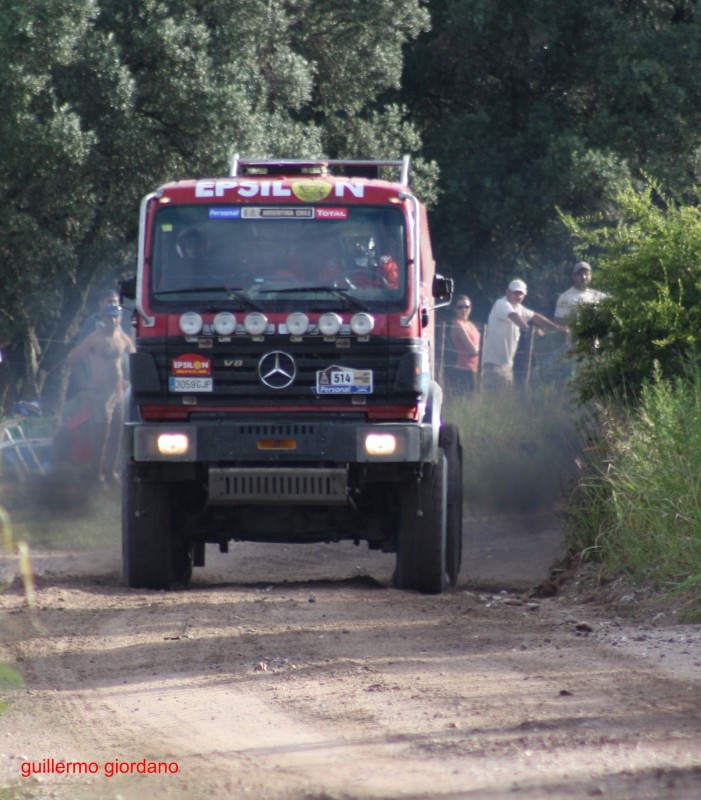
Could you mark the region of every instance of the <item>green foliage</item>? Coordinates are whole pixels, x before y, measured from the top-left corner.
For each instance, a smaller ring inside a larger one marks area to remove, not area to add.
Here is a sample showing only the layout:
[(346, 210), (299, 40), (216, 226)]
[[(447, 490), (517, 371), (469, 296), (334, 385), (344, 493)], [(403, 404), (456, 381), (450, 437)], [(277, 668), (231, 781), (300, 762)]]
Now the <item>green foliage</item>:
[(603, 572), (609, 576), (625, 574), (636, 583), (693, 592), (697, 605), (701, 599), (701, 373), (695, 363), (684, 377), (664, 380), (657, 376), (642, 387), (638, 408), (601, 415), (602, 433), (595, 448), (590, 449), (590, 458), (569, 516), (570, 546), (601, 562)]
[(535, 385), (527, 389), (495, 395), (481, 392), (448, 398), (444, 417), (459, 424), (464, 450), (464, 482), (465, 500), (469, 507), (497, 512), (514, 511), (533, 511), (558, 505), (566, 496), (576, 472), (575, 462), (581, 443), (570, 398), (557, 386)]
[(557, 223), (556, 206), (578, 215), (609, 211), (612, 195), (641, 167), (681, 194), (695, 183), (701, 132), (701, 20), (695, 3), (558, 0), (432, 0), (433, 26), (410, 51), (405, 73), (403, 99), (422, 128), (425, 157), (437, 161), (442, 177), (441, 198), (433, 219), (437, 254), (446, 272), (460, 278), (465, 290), (487, 309), (515, 272), (529, 279), (536, 308), (551, 314), (555, 296), (569, 276), (573, 256), (564, 229)]
[[(326, 155), (395, 157), (420, 151), (421, 142), (406, 112), (388, 93), (396, 93), (401, 77), (404, 47), (428, 26), (428, 12), (420, 0), (370, 0), (354, 4), (313, 0), (65, 0), (30, 0), (9, 3), (0, 20), (0, 259), (0, 343), (12, 342), (12, 358), (0, 367), (0, 383), (12, 383), (30, 399), (39, 394), (45, 402), (61, 384), (61, 364), (87, 307), (99, 290), (133, 267), (139, 199), (167, 179), (226, 173), (232, 154), (297, 157)], [(435, 172), (429, 161), (418, 171), (427, 193), (435, 193)]]
[(606, 288), (610, 296), (598, 306), (584, 309), (574, 326), (580, 368), (576, 383), (583, 399), (610, 396), (626, 396), (630, 402), (635, 398), (643, 382), (657, 369), (666, 377), (684, 374), (687, 355), (701, 346), (701, 212), (698, 205), (680, 205), (663, 195), (657, 183), (649, 180), (640, 191), (630, 185), (617, 195), (618, 209), (614, 218), (589, 220), (563, 215), (563, 220), (574, 238), (581, 253), (596, 252), (597, 282)]

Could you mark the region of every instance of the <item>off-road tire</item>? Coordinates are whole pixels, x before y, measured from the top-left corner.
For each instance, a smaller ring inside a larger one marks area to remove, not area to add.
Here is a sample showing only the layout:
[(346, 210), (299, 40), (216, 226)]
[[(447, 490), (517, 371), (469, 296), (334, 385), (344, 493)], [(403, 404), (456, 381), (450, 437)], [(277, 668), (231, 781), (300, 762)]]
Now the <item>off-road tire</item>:
[(408, 481), (402, 488), (395, 583), (399, 589), (418, 591), (427, 594), (440, 594), (447, 586), (446, 562), (447, 516), (447, 460), (441, 449), (437, 464), (427, 466), (418, 486), (415, 481)]
[(124, 581), (130, 588), (169, 589), (174, 585), (188, 583), (192, 573), (192, 547), (173, 537), (172, 512), (172, 485), (163, 481), (140, 480), (134, 463), (127, 463), (124, 468), (123, 481), (122, 524), (122, 564)]

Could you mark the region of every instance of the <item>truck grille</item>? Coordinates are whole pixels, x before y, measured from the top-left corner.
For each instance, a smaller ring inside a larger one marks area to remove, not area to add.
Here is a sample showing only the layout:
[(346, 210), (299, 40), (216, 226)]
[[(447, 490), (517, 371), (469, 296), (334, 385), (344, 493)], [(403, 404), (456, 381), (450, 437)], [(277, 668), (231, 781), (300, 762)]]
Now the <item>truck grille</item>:
[[(183, 393), (168, 392), (168, 382), (172, 360), (187, 352), (198, 352), (211, 361), (212, 391), (196, 393), (198, 407), (216, 406), (233, 401), (241, 405), (255, 406), (269, 405), (271, 399), (313, 403), (320, 407), (346, 403), (350, 406), (358, 395), (344, 394), (316, 394), (317, 373), (332, 366), (372, 372), (372, 392), (362, 396), (363, 405), (384, 404), (391, 400), (413, 404), (420, 394), (416, 374), (420, 358), (421, 345), (419, 340), (378, 337), (369, 341), (344, 340), (344, 347), (318, 337), (305, 337), (304, 341), (292, 342), (287, 337), (270, 336), (261, 342), (248, 337), (233, 337), (230, 342), (211, 340), (211, 347), (201, 348), (182, 339), (144, 338), (137, 343), (139, 351), (153, 360), (153, 377), (147, 385), (140, 382), (138, 370), (132, 370), (133, 389), (137, 402), (166, 402), (179, 405), (183, 404)], [(291, 384), (278, 388), (264, 385), (259, 374), (259, 363), (266, 354), (282, 352), (294, 362), (294, 378)]]
[(209, 468), (209, 502), (214, 505), (230, 505), (259, 503), (296, 505), (303, 504), (332, 504), (345, 505), (347, 495), (347, 470), (343, 468), (273, 469), (230, 468)]

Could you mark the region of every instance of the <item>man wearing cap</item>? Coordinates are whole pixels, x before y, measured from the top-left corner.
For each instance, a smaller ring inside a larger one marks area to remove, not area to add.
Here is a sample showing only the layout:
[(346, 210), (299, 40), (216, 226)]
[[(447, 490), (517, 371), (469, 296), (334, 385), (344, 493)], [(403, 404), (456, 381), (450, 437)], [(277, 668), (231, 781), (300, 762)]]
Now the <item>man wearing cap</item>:
[(524, 307), (523, 302), (527, 292), (527, 287), (524, 281), (516, 279), (510, 282), (504, 296), (495, 302), (490, 313), (484, 335), (482, 377), (482, 385), (487, 390), (498, 390), (509, 387), (513, 384), (513, 364), (521, 333), (529, 330), (530, 322), (539, 328), (548, 328), (564, 333), (568, 332), (566, 327), (550, 320), (538, 313)]
[(81, 342), (68, 356), (68, 362), (73, 366), (87, 361), (90, 376), (91, 416), (90, 422), (93, 475), (100, 481), (119, 479), (118, 467), (120, 456), (121, 431), (124, 420), (124, 393), (126, 381), (123, 369), (123, 359), (126, 353), (135, 352), (134, 344), (121, 328), (122, 308), (106, 303), (100, 310), (100, 325)]
[(91, 333), (103, 324), (101, 314), (104, 307), (109, 306), (114, 306), (118, 307), (120, 303), (118, 293), (115, 289), (110, 287), (101, 291), (98, 297), (98, 309), (84, 321), (79, 331), (77, 338), (76, 343), (80, 343)]
[(584, 261), (578, 261), (573, 268), (573, 285), (559, 296), (556, 303), (554, 316), (556, 321), (567, 323), (574, 316), (581, 305), (596, 304), (606, 297), (606, 293), (590, 288), (592, 269), (590, 264)]

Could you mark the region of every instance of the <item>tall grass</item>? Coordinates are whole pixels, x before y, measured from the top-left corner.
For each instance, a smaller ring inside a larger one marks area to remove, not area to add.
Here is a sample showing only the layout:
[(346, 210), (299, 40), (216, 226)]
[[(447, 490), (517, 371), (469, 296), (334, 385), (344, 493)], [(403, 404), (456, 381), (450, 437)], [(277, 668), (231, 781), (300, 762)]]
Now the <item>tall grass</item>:
[(590, 448), (578, 491), (570, 512), (571, 546), (597, 558), (608, 575), (625, 574), (636, 583), (683, 590), (693, 589), (701, 599), (701, 375), (695, 367), (685, 379), (663, 380), (658, 378), (643, 388), (639, 405), (634, 409), (609, 409), (602, 415), (598, 443)]
[(464, 451), (464, 489), (466, 501), (471, 507), (485, 511), (535, 511), (561, 504), (571, 489), (571, 483), (576, 475), (576, 460), (582, 444), (570, 395), (562, 385), (538, 384), (497, 394), (480, 392), (447, 398), (444, 418), (459, 424)]
[[(21, 576), (24, 583), (26, 599), (30, 608), (34, 608), (34, 587), (29, 562), (29, 552), (25, 543), (15, 543), (11, 522), (9, 516), (4, 508), (0, 505), (0, 557), (14, 557), (15, 553), (19, 554)], [(21, 685), (23, 680), (18, 670), (5, 663), (0, 662), (0, 692), (4, 692), (8, 688)], [(0, 579), (0, 593), (8, 587), (14, 579), (14, 574), (9, 570), (6, 574), (4, 570)], [(6, 710), (7, 706), (4, 698), (0, 695), (0, 714)]]
[(11, 514), (15, 537), (33, 547), (43, 547), (59, 550), (79, 550), (112, 549), (118, 545), (120, 532), (121, 494), (118, 486), (101, 486), (87, 480), (85, 475), (65, 468), (46, 475), (25, 476), (22, 480), (0, 475), (0, 502)]

